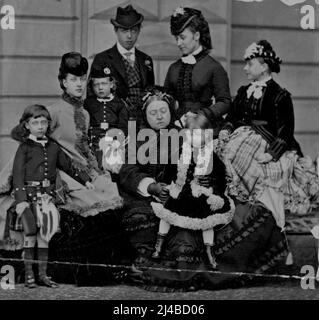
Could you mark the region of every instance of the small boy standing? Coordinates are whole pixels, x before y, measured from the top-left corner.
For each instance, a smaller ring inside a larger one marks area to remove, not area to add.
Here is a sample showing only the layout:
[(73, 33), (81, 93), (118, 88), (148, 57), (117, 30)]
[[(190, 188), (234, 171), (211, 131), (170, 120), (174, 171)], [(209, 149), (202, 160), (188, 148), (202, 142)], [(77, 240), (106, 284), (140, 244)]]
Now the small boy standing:
[(71, 159), (67, 156), (56, 142), (49, 138), (51, 117), (47, 109), (41, 105), (31, 105), (26, 108), (20, 120), (20, 124), (13, 129), (11, 134), (12, 138), (21, 143), (20, 144), (15, 155), (12, 172), (13, 178), (12, 182), (15, 201), (8, 213), (10, 230), (23, 232), (24, 238), (25, 282), (26, 287), (35, 289), (36, 285), (32, 267), (35, 254), (35, 249), (37, 246), (37, 257), (39, 261), (39, 284), (45, 286), (54, 288), (58, 285), (47, 276), (47, 269), (49, 241), (59, 228), (59, 222), (60, 218), (59, 213), (54, 203), (56, 187), (55, 182), (56, 181), (57, 169), (61, 169), (71, 176), (79, 182), (85, 184), (87, 188), (93, 190), (94, 188), (90, 181), (90, 177), (84, 172), (74, 167)]
[(104, 138), (109, 129), (118, 129), (122, 131), (124, 136), (127, 136), (129, 115), (128, 110), (124, 101), (116, 96), (115, 95), (116, 83), (111, 70), (108, 66), (104, 66), (104, 68), (98, 69), (92, 68), (89, 85), (94, 93), (94, 96), (86, 99), (84, 103), (84, 108), (89, 112), (90, 118), (90, 129), (89, 131), (90, 145), (97, 158), (99, 166), (102, 170), (102, 152), (100, 149), (99, 144), (100, 140)]

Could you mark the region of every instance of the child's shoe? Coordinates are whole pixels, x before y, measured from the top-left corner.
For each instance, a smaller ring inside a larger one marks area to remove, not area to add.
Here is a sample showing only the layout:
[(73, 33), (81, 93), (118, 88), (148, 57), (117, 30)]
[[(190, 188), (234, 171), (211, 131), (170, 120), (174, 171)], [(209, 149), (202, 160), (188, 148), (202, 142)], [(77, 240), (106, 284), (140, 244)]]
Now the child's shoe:
[(29, 288), (30, 289), (36, 288), (37, 287), (34, 276), (32, 275), (25, 275), (25, 287)]
[(51, 278), (45, 275), (40, 277), (39, 276), (39, 280), (38, 282), (40, 286), (44, 286), (52, 288), (58, 288), (59, 286), (56, 282), (52, 281)]
[(152, 258), (154, 259), (158, 259), (160, 258), (161, 250), (162, 252), (162, 247), (165, 237), (164, 235), (160, 234), (158, 234), (157, 237), (157, 239), (155, 247), (155, 251), (152, 255)]

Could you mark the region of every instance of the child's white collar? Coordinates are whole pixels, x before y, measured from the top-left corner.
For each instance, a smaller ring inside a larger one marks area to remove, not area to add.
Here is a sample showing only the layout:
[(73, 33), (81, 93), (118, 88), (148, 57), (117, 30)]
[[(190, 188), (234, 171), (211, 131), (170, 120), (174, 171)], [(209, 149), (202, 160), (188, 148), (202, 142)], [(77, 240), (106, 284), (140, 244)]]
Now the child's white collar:
[(108, 97), (104, 98), (97, 98), (98, 101), (103, 103), (112, 101), (114, 99), (114, 95), (112, 94), (111, 93)]
[(44, 146), (48, 141), (47, 137), (43, 136), (45, 137), (41, 138), (41, 140), (38, 140), (38, 138), (32, 134), (30, 134), (28, 138), (31, 140), (35, 141), (34, 142), (42, 144)]

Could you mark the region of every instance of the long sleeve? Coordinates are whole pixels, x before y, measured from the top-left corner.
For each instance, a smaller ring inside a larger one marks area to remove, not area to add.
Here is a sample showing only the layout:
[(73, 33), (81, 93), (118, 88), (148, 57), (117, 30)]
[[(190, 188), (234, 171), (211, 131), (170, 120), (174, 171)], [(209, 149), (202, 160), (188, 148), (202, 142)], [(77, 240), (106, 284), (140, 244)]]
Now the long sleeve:
[(138, 188), (142, 180), (146, 178), (152, 178), (151, 176), (141, 170), (141, 168), (137, 163), (136, 165), (130, 164), (124, 164), (121, 169), (119, 173), (119, 182), (123, 189), (128, 192), (135, 194), (135, 195), (140, 196), (140, 193)]
[(73, 165), (71, 158), (69, 157), (59, 148), (57, 160), (57, 167), (62, 170), (69, 175), (82, 184), (84, 184), (89, 181), (91, 180), (89, 175), (86, 172), (79, 169), (76, 169)]
[(124, 133), (126, 137), (128, 133), (128, 125), (129, 117), (129, 113), (123, 101), (123, 105), (121, 105), (118, 115), (118, 128), (124, 132), (122, 133)]
[(172, 68), (172, 64), (169, 68), (165, 78), (164, 84), (164, 88), (167, 93), (175, 97), (176, 99), (175, 94), (171, 81)]
[(151, 196), (147, 191), (150, 184), (155, 183), (157, 182), (154, 179), (150, 178), (144, 178), (139, 184), (137, 190), (137, 191), (141, 196), (145, 197), (149, 197)]
[(226, 72), (222, 66), (218, 64), (214, 69), (212, 80), (212, 85), (214, 89), (214, 93), (215, 103), (210, 108), (216, 118), (220, 118), (230, 110), (231, 104), (231, 98), (229, 86), (229, 81), (228, 76)]
[(25, 168), (26, 158), (27, 146), (23, 144), (21, 144), (18, 148), (18, 149), (15, 156), (13, 166), (13, 182), (14, 194), (16, 202), (19, 203), (25, 201), (27, 201), (27, 195), (25, 187), (25, 173), (26, 175)]
[(285, 92), (277, 99), (275, 103), (276, 115), (275, 122), (276, 120), (277, 134), (275, 140), (271, 143), (267, 151), (269, 153), (272, 155), (274, 160), (277, 161), (286, 150), (287, 150), (289, 143), (292, 139), (294, 134), (294, 113), (292, 100), (290, 95), (287, 91), (283, 91)]
[(246, 88), (246, 87), (242, 86), (244, 87), (240, 87), (232, 103), (231, 104), (230, 109), (225, 119), (224, 123), (223, 130), (228, 130), (229, 132), (233, 132), (236, 128), (240, 119), (240, 102), (242, 99), (243, 94), (245, 94)]

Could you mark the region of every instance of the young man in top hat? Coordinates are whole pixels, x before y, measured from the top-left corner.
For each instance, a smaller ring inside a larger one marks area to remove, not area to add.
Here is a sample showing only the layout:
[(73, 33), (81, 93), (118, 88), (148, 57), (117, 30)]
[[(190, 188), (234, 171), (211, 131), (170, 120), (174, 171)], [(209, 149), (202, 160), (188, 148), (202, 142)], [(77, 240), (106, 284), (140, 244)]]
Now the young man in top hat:
[(116, 92), (118, 96), (126, 101), (129, 107), (130, 113), (130, 118), (136, 118), (139, 126), (141, 119), (141, 111), (143, 93), (146, 87), (154, 85), (154, 74), (152, 58), (139, 50), (135, 47), (141, 28), (142, 23), (144, 19), (143, 15), (139, 13), (130, 5), (124, 8), (118, 7), (115, 19), (111, 19), (117, 38), (117, 43), (111, 48), (97, 54), (94, 59), (91, 70), (98, 68), (103, 68), (107, 65), (111, 68), (116, 82)]

